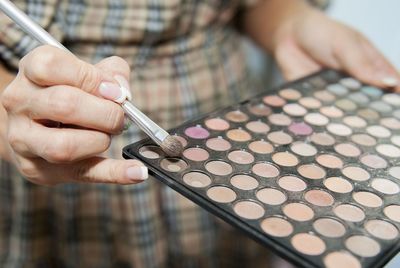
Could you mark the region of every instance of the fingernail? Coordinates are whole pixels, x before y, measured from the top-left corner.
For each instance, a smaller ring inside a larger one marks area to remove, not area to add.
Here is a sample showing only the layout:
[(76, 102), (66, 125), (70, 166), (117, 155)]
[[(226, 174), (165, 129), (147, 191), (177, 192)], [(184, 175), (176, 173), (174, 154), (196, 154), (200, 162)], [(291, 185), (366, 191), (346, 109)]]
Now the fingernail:
[(114, 78), (119, 84), (120, 86), (125, 88), (127, 92), (128, 96), (129, 101), (132, 98), (130, 90), (130, 87), (129, 83), (126, 78), (121, 75), (115, 75)]
[(126, 170), (126, 174), (129, 179), (134, 180), (146, 180), (148, 177), (148, 171), (147, 167), (143, 166), (136, 166), (134, 167), (130, 167)]
[(99, 91), (102, 96), (107, 99), (114, 100), (118, 99), (122, 94), (122, 92), (119, 85), (112, 83), (108, 82), (104, 82), (100, 84)]
[(389, 76), (382, 78), (381, 80), (384, 85), (388, 87), (394, 87), (398, 85), (399, 84), (399, 80), (397, 78)]

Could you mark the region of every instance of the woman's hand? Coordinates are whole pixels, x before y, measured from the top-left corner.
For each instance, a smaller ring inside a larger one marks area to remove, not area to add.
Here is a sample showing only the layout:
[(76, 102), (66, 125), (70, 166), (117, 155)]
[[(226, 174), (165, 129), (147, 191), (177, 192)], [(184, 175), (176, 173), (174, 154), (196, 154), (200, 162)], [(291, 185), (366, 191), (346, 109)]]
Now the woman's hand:
[(44, 46), (36, 49), (21, 60), (18, 75), (4, 91), (1, 97), (2, 103), (7, 111), (8, 123), (8, 142), (12, 149), (12, 158), (22, 174), (29, 180), (35, 183), (43, 185), (52, 185), (69, 182), (87, 182), (129, 184), (138, 182), (147, 178), (147, 168), (137, 160), (120, 160), (108, 159), (97, 156), (109, 147), (111, 139), (110, 135), (121, 133), (123, 127), (124, 115), (122, 108), (117, 104), (107, 99), (117, 99), (121, 93), (118, 83), (127, 83), (129, 76), (129, 67), (125, 61), (116, 57), (106, 59), (94, 66), (80, 60), (71, 54), (50, 46)]

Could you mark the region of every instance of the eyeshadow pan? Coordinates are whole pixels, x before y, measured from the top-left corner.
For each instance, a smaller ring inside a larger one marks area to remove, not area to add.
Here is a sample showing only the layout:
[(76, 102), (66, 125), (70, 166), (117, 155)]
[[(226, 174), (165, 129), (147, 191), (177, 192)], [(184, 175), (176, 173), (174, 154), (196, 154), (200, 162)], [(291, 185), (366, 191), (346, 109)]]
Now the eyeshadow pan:
[(400, 119), (400, 109), (396, 110), (391, 114), (398, 119)]
[(259, 184), (257, 180), (249, 175), (242, 174), (238, 174), (233, 176), (230, 181), (232, 185), (239, 189), (244, 190), (251, 190), (256, 188)]
[(367, 126), (367, 122), (362, 118), (358, 116), (354, 116), (355, 115), (351, 116), (347, 116), (343, 118), (343, 122), (347, 125), (351, 127), (358, 128), (365, 128), (363, 127)]
[(367, 120), (375, 120), (379, 119), (379, 114), (375, 111), (371, 109), (367, 108), (359, 110), (358, 110), (357, 114), (361, 117)]
[(284, 176), (279, 179), (278, 183), (280, 187), (288, 191), (298, 192), (301, 191), (305, 190), (307, 186), (305, 182), (297, 177), (296, 176), (288, 175), (286, 176)]
[(195, 139), (204, 139), (208, 138), (210, 134), (207, 130), (203, 128), (199, 125), (196, 126), (187, 128), (185, 131), (185, 134), (189, 137)]
[(378, 112), (383, 113), (388, 113), (392, 111), (392, 110), (391, 106), (382, 101), (374, 101), (369, 104), (369, 107), (373, 109)]
[(321, 165), (325, 167), (333, 169), (342, 168), (343, 166), (343, 161), (339, 158), (334, 155), (328, 154), (321, 154), (316, 157), (316, 161)]
[(291, 118), (284, 114), (271, 114), (268, 118), (269, 121), (273, 124), (279, 126), (287, 126), (291, 124), (292, 122)]
[(263, 102), (268, 105), (274, 107), (281, 107), (285, 105), (286, 103), (286, 101), (282, 98), (276, 95), (271, 95), (263, 98)]
[(349, 95), (348, 94), (348, 98), (355, 102), (359, 104), (364, 105), (368, 104), (370, 101), (368, 97), (364, 94), (361, 92), (356, 92)]
[(248, 106), (248, 110), (254, 115), (259, 116), (266, 116), (270, 115), (272, 111), (269, 107), (262, 103), (257, 103), (255, 104), (251, 104)]
[(183, 152), (183, 156), (184, 156), (188, 159), (194, 161), (204, 161), (208, 159), (209, 157), (209, 153), (205, 150), (201, 148), (188, 148)]
[(345, 125), (338, 123), (331, 123), (327, 125), (327, 130), (331, 133), (338, 136), (348, 136), (352, 134), (352, 132), (351, 128), (350, 128)]
[(326, 103), (334, 101), (336, 98), (335, 96), (326, 90), (320, 90), (322, 91), (317, 91), (313, 94), (315, 98), (319, 99), (321, 101)]
[(398, 194), (400, 191), (399, 185), (387, 179), (379, 178), (375, 178), (371, 183), (372, 188), (384, 194), (389, 195)]
[(371, 135), (378, 138), (385, 138), (390, 137), (391, 133), (387, 128), (378, 125), (374, 125), (372, 126), (368, 126), (366, 129), (367, 133)]
[(362, 163), (367, 166), (374, 169), (379, 169), (386, 168), (388, 164), (386, 160), (381, 157), (377, 155), (369, 154), (367, 154), (360, 157), (361, 164)]
[(229, 129), (230, 125), (226, 120), (219, 118), (210, 118), (212, 119), (207, 119), (205, 122), (205, 124), (209, 129), (217, 131), (223, 131)]
[(217, 202), (222, 203), (228, 203), (233, 202), (236, 198), (237, 196), (235, 192), (229, 188), (224, 186), (216, 186), (209, 188), (207, 191), (207, 196), (211, 199)]
[(160, 158), (161, 154), (162, 156), (163, 154), (162, 150), (158, 147), (157, 146), (147, 145), (149, 146), (144, 146), (139, 149), (140, 156), (141, 155), (149, 159), (156, 159)]
[(400, 121), (398, 119), (391, 117), (387, 118), (383, 118), (380, 120), (380, 124), (385, 127), (394, 130), (399, 130), (400, 128)]
[(319, 126), (323, 126), (329, 123), (329, 119), (325, 116), (319, 113), (308, 113), (304, 118), (304, 120), (308, 123), (312, 125)]
[(389, 104), (390, 104), (394, 106), (398, 106), (396, 107), (400, 106), (400, 98), (398, 94), (390, 93), (389, 94), (385, 94), (382, 98), (382, 100)]
[(377, 142), (376, 142), (375, 138), (374, 138), (367, 134), (355, 134), (351, 136), (351, 140), (356, 143), (363, 146), (375, 146)]
[(334, 192), (339, 193), (348, 193), (352, 191), (353, 189), (353, 187), (351, 183), (344, 179), (340, 177), (328, 177), (324, 182), (325, 187)]
[(235, 111), (228, 112), (225, 116), (225, 118), (232, 122), (238, 123), (248, 121), (249, 119), (248, 115), (239, 110), (235, 110)]
[(225, 176), (230, 174), (231, 172), (232, 174), (233, 169), (231, 165), (225, 162), (217, 160), (213, 161), (211, 161), (206, 164), (205, 166), (206, 170), (215, 175), (221, 176)]
[(273, 188), (265, 188), (260, 190), (259, 190), (256, 195), (257, 198), (262, 202), (269, 205), (279, 205), (285, 202), (287, 198), (286, 198), (285, 194), (278, 190)]
[(326, 133), (313, 133), (311, 137), (311, 141), (316, 144), (324, 146), (330, 146), (334, 144), (335, 143), (335, 139), (330, 135)]
[(211, 184), (211, 178), (207, 175), (201, 172), (197, 172), (193, 171), (194, 172), (190, 172), (186, 173), (183, 177), (183, 180), (187, 185), (198, 188), (205, 187)]
[(349, 157), (357, 157), (361, 154), (361, 150), (356, 146), (350, 143), (341, 143), (334, 146), (334, 150), (338, 153), (344, 156)]
[(400, 179), (400, 167), (394, 166), (396, 167), (391, 167), (389, 170), (389, 174), (393, 177), (397, 179)]
[(354, 181), (365, 181), (369, 179), (370, 179), (370, 174), (365, 170), (359, 167), (355, 166), (348, 166), (343, 169), (342, 170), (342, 174)]
[(392, 224), (388, 222), (383, 220), (376, 219), (374, 220), (369, 220), (369, 221), (365, 223), (365, 229), (372, 235), (380, 239), (387, 240), (391, 240), (397, 237), (399, 233), (398, 229)]
[(305, 197), (305, 200), (314, 205), (319, 206), (323, 206), (323, 207), (327, 206), (331, 206), (334, 202), (334, 198), (328, 193), (324, 191), (317, 189), (315, 190), (311, 190), (306, 193), (304, 197)]
[(300, 104), (306, 108), (311, 109), (316, 109), (320, 107), (322, 105), (320, 101), (312, 97), (304, 97), (298, 100), (298, 101)]
[(286, 237), (293, 233), (293, 227), (291, 223), (284, 219), (279, 217), (271, 217), (264, 219), (261, 223), (261, 227), (264, 232), (272, 236), (279, 237)]
[(186, 139), (178, 135), (173, 135), (173, 137), (179, 141), (182, 145), (184, 147), (186, 147), (188, 143)]
[(366, 86), (361, 88), (361, 91), (367, 95), (373, 98), (377, 98), (379, 97), (384, 93), (381, 90), (375, 87), (371, 86)]
[(180, 172), (187, 168), (188, 166), (186, 162), (178, 158), (163, 158), (165, 159), (161, 160), (160, 165), (164, 170), (171, 172)]
[(279, 95), (283, 98), (289, 100), (295, 100), (299, 99), (302, 96), (300, 92), (294, 89), (293, 89), (287, 88), (289, 89), (283, 89), (279, 91)]
[(288, 128), (289, 131), (295, 135), (302, 136), (306, 136), (310, 135), (313, 131), (313, 130), (310, 126), (303, 122), (295, 122), (297, 123), (292, 123)]
[(253, 162), (254, 162), (255, 159), (254, 156), (247, 152), (246, 151), (236, 150), (237, 151), (233, 151), (228, 154), (228, 159), (235, 163), (240, 164), (249, 164)]
[(305, 233), (301, 233), (294, 235), (291, 240), (291, 242), (294, 248), (298, 251), (304, 254), (309, 255), (319, 255), (325, 252), (326, 246), (323, 240), (316, 236), (311, 234)]
[(249, 219), (253, 220), (261, 218), (264, 215), (265, 211), (263, 207), (255, 202), (251, 201), (240, 201), (235, 204), (233, 208), (236, 214), (243, 218)]
[(300, 174), (304, 177), (310, 179), (315, 180), (324, 178), (326, 175), (326, 173), (324, 169), (314, 164), (304, 164), (306, 165), (302, 165), (297, 169), (299, 173)]
[(393, 144), (399, 147), (400, 147), (400, 135), (394, 135), (393, 137), (392, 135), (391, 141)]
[(288, 204), (283, 207), (283, 211), (286, 216), (294, 220), (302, 222), (311, 220), (314, 216), (314, 213), (312, 209), (308, 206), (304, 204), (300, 203), (292, 203)]
[(397, 222), (400, 222), (400, 206), (398, 205), (390, 205), (386, 207), (385, 206), (384, 211), (383, 209), (385, 215), (390, 219)]
[(277, 164), (281, 166), (288, 167), (292, 166), (296, 166), (299, 162), (298, 158), (294, 155), (288, 152), (277, 152), (272, 156), (272, 160)]
[(254, 121), (247, 123), (246, 126), (247, 129), (255, 133), (267, 133), (270, 129), (270, 127), (266, 124), (260, 121)]
[(228, 131), (227, 134), (226, 134), (228, 138), (234, 141), (241, 142), (245, 142), (250, 140), (251, 139), (251, 135), (246, 131), (242, 129), (232, 129)]
[(389, 144), (380, 144), (376, 146), (376, 151), (382, 155), (391, 158), (396, 158), (400, 157), (400, 149), (393, 145)]
[(273, 152), (274, 150), (274, 149), (271, 143), (265, 141), (259, 140), (261, 141), (255, 141), (250, 143), (248, 147), (252, 151), (259, 154), (269, 154)]
[(298, 155), (303, 156), (312, 156), (317, 154), (317, 149), (313, 146), (307, 143), (301, 142), (295, 142), (290, 147), (292, 151)]
[(362, 221), (365, 217), (365, 214), (362, 209), (353, 205), (349, 204), (341, 204), (343, 205), (339, 205), (334, 208), (334, 213), (340, 218), (346, 221), (353, 222), (358, 222)]
[(289, 135), (286, 133), (282, 131), (275, 131), (277, 132), (272, 132), (268, 134), (267, 138), (272, 142), (276, 144), (283, 145), (289, 144), (293, 142), (293, 138)]
[(326, 116), (332, 118), (336, 118), (343, 117), (344, 113), (341, 110), (334, 106), (327, 106), (320, 108), (319, 112)]
[(342, 237), (346, 232), (346, 229), (344, 225), (338, 221), (334, 219), (330, 218), (321, 218), (314, 221), (313, 226), (316, 231), (320, 234), (327, 237), (334, 238)]
[(303, 107), (296, 103), (290, 103), (283, 106), (283, 111), (287, 113), (288, 115), (295, 116), (304, 116), (307, 112), (307, 110)]
[(207, 140), (206, 142), (206, 146), (211, 149), (217, 151), (226, 151), (230, 149), (231, 148), (231, 144), (226, 140), (221, 137), (217, 137), (219, 138), (212, 138)]
[(339, 84), (333, 84), (328, 86), (327, 85), (327, 90), (332, 93), (338, 96), (343, 96), (347, 94), (348, 94), (348, 89), (343, 86)]
[(272, 164), (270, 163), (258, 163), (254, 165), (253, 164), (252, 170), (255, 174), (261, 177), (269, 178), (273, 178), (278, 176), (279, 174), (279, 169)]
[(380, 245), (374, 240), (368, 237), (360, 235), (355, 235), (346, 239), (345, 244), (348, 249), (355, 254), (360, 256), (363, 257), (372, 257), (376, 255), (380, 252)]
[(340, 80), (340, 83), (344, 86), (348, 88), (353, 90), (358, 89), (361, 87), (361, 83), (357, 80), (353, 78), (344, 78)]
[(367, 192), (363, 191), (361, 192), (357, 192), (353, 193), (353, 199), (358, 203), (364, 206), (369, 207), (373, 207), (373, 208), (382, 206), (383, 202), (381, 198), (377, 195), (370, 192)]
[(348, 99), (341, 99), (337, 101), (336, 100), (335, 104), (337, 107), (344, 111), (353, 111), (357, 109), (357, 105), (355, 103)]
[(342, 251), (335, 251), (337, 252), (332, 252), (327, 255), (324, 259), (324, 263), (326, 267), (327, 268), (335, 268), (339, 267), (354, 268), (361, 268), (361, 265), (357, 258), (346, 252)]

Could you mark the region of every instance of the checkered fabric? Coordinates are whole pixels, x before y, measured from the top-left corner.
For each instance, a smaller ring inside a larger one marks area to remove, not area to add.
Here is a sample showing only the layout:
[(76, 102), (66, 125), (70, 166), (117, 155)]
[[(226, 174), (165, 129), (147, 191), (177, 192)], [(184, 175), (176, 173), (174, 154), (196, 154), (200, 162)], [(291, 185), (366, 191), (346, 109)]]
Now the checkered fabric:
[[(68, 184), (50, 188), (32, 184), (23, 178), (14, 167), (3, 161), (0, 164), (0, 268), (27, 267), (147, 267), (267, 267), (269, 255), (267, 250), (152, 178), (141, 184), (132, 186)], [(231, 25), (237, 10), (249, 4), (239, 0), (163, 0), (15, 0), (14, 3), (61, 41), (75, 54), (86, 61), (95, 62), (112, 55), (118, 55), (128, 61), (132, 69), (131, 84), (134, 101), (139, 108), (164, 127), (169, 128), (193, 117), (254, 93), (257, 88), (244, 64), (246, 62), (239, 35)], [(19, 59), (37, 45), (36, 41), (25, 35), (5, 15), (0, 15), (0, 60), (16, 71)], [(128, 131), (114, 139), (108, 155), (115, 158), (121, 157), (121, 148), (142, 137), (134, 126)]]

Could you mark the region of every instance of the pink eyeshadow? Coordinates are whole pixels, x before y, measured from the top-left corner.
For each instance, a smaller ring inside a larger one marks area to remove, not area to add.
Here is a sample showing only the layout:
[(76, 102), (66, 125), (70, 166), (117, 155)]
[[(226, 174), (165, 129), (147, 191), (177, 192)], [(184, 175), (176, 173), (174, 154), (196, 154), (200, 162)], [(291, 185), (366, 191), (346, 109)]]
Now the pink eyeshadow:
[(289, 131), (296, 135), (308, 136), (309, 135), (313, 132), (312, 128), (308, 125), (302, 122), (298, 122), (300, 123), (293, 123), (288, 127)]
[(205, 129), (200, 126), (196, 126), (194, 127), (190, 127), (185, 130), (185, 134), (189, 137), (195, 139), (207, 139), (205, 138), (209, 137), (210, 133)]

